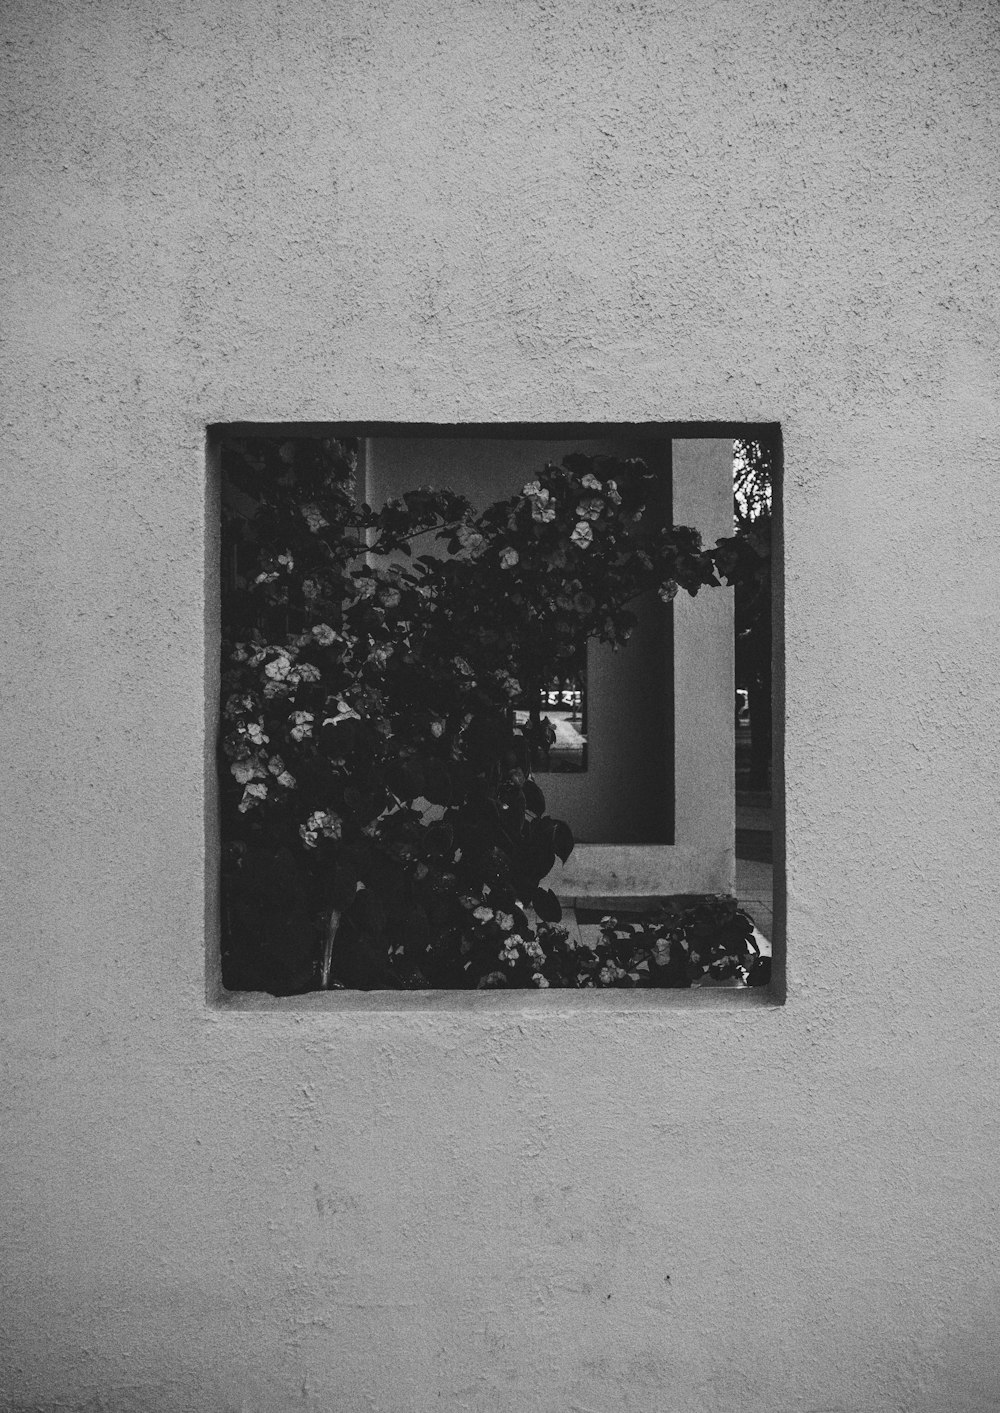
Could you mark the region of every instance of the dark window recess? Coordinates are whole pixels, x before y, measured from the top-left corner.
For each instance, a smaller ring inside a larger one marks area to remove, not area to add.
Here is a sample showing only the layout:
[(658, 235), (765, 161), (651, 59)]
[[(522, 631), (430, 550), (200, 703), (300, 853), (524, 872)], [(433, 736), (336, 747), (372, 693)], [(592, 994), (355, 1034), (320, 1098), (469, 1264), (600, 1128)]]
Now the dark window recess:
[(770, 641), (759, 625), (770, 599), (769, 548), (761, 532), (769, 509), (770, 463), (758, 479), (768, 503), (746, 511), (733, 548), (718, 559), (672, 520), (672, 443), (665, 427), (353, 427), (216, 429), (222, 470), (222, 675), (220, 754), (222, 837), (222, 977), (225, 988), (288, 994), (335, 987), (359, 989), (578, 986), (677, 986), (762, 977), (760, 958), (736, 899), (659, 898), (648, 923), (620, 926), (571, 907), (562, 925), (549, 877), (576, 844), (664, 845), (674, 843), (674, 592), (710, 592), (730, 559), (745, 582), (737, 591), (737, 732), (751, 732), (753, 783), (766, 772), (771, 743), (764, 726)]
[(533, 692), (523, 694), (515, 713), (515, 722), (530, 743), (532, 771), (537, 774), (560, 773), (579, 773), (587, 771), (587, 735), (586, 644), (580, 648), (580, 660), (570, 671), (551, 676), (544, 685)]

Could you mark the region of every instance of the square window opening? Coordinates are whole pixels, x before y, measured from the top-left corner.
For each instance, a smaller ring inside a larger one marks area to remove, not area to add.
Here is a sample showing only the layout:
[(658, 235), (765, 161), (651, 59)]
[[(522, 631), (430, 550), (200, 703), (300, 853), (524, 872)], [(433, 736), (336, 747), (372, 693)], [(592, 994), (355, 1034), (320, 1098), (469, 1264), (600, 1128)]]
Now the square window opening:
[(210, 764), (210, 920), (209, 997), (217, 1002), (324, 997), (333, 1004), (362, 996), (388, 1005), (456, 993), (620, 992), (745, 994), (783, 1000), (781, 875), (780, 556), (781, 443), (777, 426), (640, 424), (226, 426), (209, 428), (209, 452), (222, 514), (218, 562), (209, 568), (211, 629), (221, 650), (217, 698), (207, 706), (219, 757)]

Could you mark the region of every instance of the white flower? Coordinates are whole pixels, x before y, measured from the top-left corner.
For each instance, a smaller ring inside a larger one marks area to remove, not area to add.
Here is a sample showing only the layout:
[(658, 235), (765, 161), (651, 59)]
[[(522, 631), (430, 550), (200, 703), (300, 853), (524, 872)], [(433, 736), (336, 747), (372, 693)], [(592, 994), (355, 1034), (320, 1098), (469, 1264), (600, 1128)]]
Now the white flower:
[(230, 768), (234, 777), (239, 784), (246, 785), (255, 778), (262, 777), (263, 773), (258, 758), (247, 758), (233, 763)]
[(288, 789), (294, 788), (296, 784), (295, 778), (286, 770), (277, 775), (277, 783)]
[(521, 692), (521, 686), (517, 679), (502, 671), (497, 673), (497, 680), (507, 695), (512, 699), (518, 697)]
[(461, 674), (469, 677), (473, 677), (473, 671), (471, 667), (465, 659), (457, 656), (454, 660), (454, 665)]
[(473, 917), (478, 921), (485, 923), (494, 919), (494, 913), (492, 909), (486, 906), (480, 905), (473, 911)]
[(302, 586), (303, 596), (308, 600), (314, 600), (319, 597), (320, 588), (319, 584), (313, 578), (308, 578), (303, 581)]
[(314, 714), (307, 711), (294, 711), (289, 718), (293, 723), (289, 733), (293, 740), (301, 742), (305, 738), (312, 736), (313, 730)]
[(590, 523), (586, 520), (581, 520), (577, 524), (571, 536), (571, 541), (581, 549), (585, 549), (592, 543), (593, 533)]
[(456, 527), (455, 536), (461, 548), (461, 557), (476, 558), (486, 547), (486, 539), (474, 527), (463, 522)]
[(300, 663), (297, 669), (297, 680), (305, 682), (315, 682), (320, 680), (320, 673), (318, 668), (314, 665), (310, 663)]
[[(533, 519), (540, 523), (547, 523), (552, 521), (555, 517), (556, 502), (549, 489), (542, 487), (538, 481), (534, 481), (524, 486), (522, 494), (529, 500)], [(513, 526), (517, 522), (513, 518), (509, 523)]]
[(433, 823), (439, 822), (447, 812), (446, 806), (429, 801), (425, 796), (418, 796), (410, 802), (410, 807), (421, 816), (420, 821), (421, 825), (425, 827)]
[(341, 821), (336, 814), (326, 811), (315, 811), (310, 816), (307, 822), (299, 827), (299, 833), (307, 847), (315, 847), (319, 834), (332, 839), (340, 839), (342, 830)]
[(617, 488), (615, 480), (609, 480), (606, 484), (604, 490), (608, 500), (615, 505), (621, 505), (621, 496)]
[(594, 497), (581, 501), (576, 508), (576, 513), (584, 520), (594, 520), (598, 518), (603, 510), (604, 506), (603, 501), (599, 498)]
[(351, 708), (348, 703), (341, 699), (337, 700), (337, 716), (324, 718), (323, 725), (337, 725), (349, 719), (353, 719), (360, 720), (361, 718), (358, 712)]
[(224, 715), (231, 719), (253, 709), (254, 704), (250, 695), (234, 693), (227, 698), (224, 708)]
[(315, 533), (329, 524), (329, 523), (316, 505), (311, 503), (301, 506), (301, 512), (309, 526), (310, 530)]
[[(597, 491), (602, 491), (602, 484), (598, 478), (589, 472), (581, 479), (581, 485), (586, 489)], [(613, 486), (613, 482), (608, 484)]]
[(514, 919), (513, 915), (498, 911), (495, 915), (495, 920), (503, 931), (511, 931), (514, 925)]
[(519, 555), (516, 549), (508, 546), (503, 549), (500, 554), (500, 568), (507, 569), (514, 567), (519, 561)]
[(555, 515), (555, 503), (552, 499), (552, 491), (535, 480), (531, 480), (520, 495), (526, 496), (531, 503), (531, 513), (535, 520), (547, 521), (552, 519)]
[(327, 647), (339, 640), (339, 636), (327, 623), (322, 623), (313, 627), (311, 631), (312, 635), (321, 646)]
[(290, 573), (294, 566), (293, 557), (289, 551), (277, 557), (277, 563), (285, 567)]
[(518, 949), (518, 944), (522, 939), (516, 935), (505, 940), (504, 945), (499, 954), (500, 960), (512, 965), (516, 962), (519, 954)]
[(264, 733), (262, 723), (255, 721), (246, 724), (245, 731), (248, 738), (253, 744), (259, 746), (269, 742), (269, 737)]
[(438, 740), (443, 734), (445, 728), (445, 724), (442, 720), (436, 719), (431, 722), (430, 727), (431, 735)]
[(658, 591), (658, 595), (661, 600), (666, 603), (670, 602), (675, 598), (678, 591), (678, 587), (677, 583), (671, 580), (666, 582), (659, 587)]
[(539, 972), (535, 972), (532, 977), (533, 984), (539, 988), (548, 988), (550, 985), (549, 981)]
[(281, 654), (265, 666), (265, 674), (274, 681), (283, 681), (288, 675), (291, 668), (291, 662), (288, 656)]
[(268, 762), (268, 768), (271, 773), (276, 776), (280, 775), (284, 770), (284, 763), (282, 759), (279, 755), (273, 755)]
[(530, 938), (524, 943), (526, 955), (537, 962), (544, 962), (545, 958), (545, 954), (540, 944), (536, 938)]
[(267, 798), (267, 785), (262, 783), (251, 783), (246, 786), (239, 808), (239, 812), (247, 812), (258, 801)]
[(273, 572), (262, 572), (261, 574), (257, 575), (254, 582), (258, 584), (265, 583), (269, 583), (277, 580), (279, 576), (277, 572), (271, 571)]

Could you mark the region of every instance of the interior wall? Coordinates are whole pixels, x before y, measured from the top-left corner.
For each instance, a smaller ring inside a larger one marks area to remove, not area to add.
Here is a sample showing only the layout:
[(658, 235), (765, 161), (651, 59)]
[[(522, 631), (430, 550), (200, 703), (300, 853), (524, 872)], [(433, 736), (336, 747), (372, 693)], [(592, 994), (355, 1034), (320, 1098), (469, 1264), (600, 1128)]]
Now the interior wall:
[[(11, 0), (2, 18), (5, 115), (2, 588), (4, 777), (0, 840), (4, 983), (0, 991), (0, 1394), (16, 1410), (526, 1410), (985, 1413), (999, 1404), (1000, 1238), (995, 1210), (997, 1117), (997, 660), (1000, 404), (996, 263), (998, 15), (994, 4), (733, 2), (729, 5), (372, 3)], [(780, 422), (784, 442), (788, 986), (784, 1007), (724, 992), (701, 1004), (615, 993), (403, 1009), (221, 1009), (206, 1000), (205, 966), (215, 942), (210, 908), (214, 508), (204, 445), (210, 422), (367, 421), (641, 421)]]

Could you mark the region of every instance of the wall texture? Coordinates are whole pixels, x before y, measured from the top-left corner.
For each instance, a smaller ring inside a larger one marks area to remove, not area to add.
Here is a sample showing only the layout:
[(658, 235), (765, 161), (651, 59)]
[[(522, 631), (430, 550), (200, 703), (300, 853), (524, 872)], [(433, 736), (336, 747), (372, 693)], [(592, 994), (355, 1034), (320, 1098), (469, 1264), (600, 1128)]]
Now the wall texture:
[[(998, 10), (983, 3), (679, 3), (219, 0), (12, 0), (3, 10), (6, 129), (2, 577), (4, 744), (0, 1389), (10, 1410), (499, 1410), (688, 1413), (984, 1413), (1000, 1404), (997, 983), (998, 465), (997, 152)], [(786, 452), (788, 1000), (784, 1008), (720, 994), (711, 1006), (598, 1004), (364, 1012), (219, 1010), (205, 1001), (206, 422), (329, 418), (419, 420), (780, 419)]]

